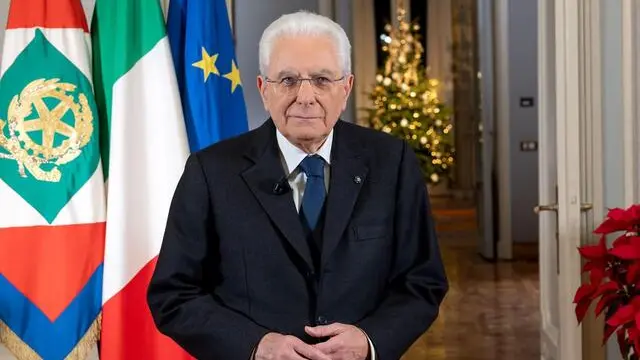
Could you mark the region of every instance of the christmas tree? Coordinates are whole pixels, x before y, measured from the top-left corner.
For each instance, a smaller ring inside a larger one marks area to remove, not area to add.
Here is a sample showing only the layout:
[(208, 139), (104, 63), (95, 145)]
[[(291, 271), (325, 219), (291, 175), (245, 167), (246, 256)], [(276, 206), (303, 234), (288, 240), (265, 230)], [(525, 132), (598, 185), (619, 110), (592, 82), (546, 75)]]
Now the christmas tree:
[(452, 125), (450, 120), (451, 110), (437, 98), (439, 82), (435, 79), (429, 79), (424, 65), (423, 56), (424, 51), (418, 35), (419, 25), (408, 23), (402, 1), (398, 3), (398, 27), (393, 27), (388, 24), (385, 28), (387, 33), (382, 38), (382, 50), (388, 55), (385, 64), (377, 75), (375, 87), (369, 95), (374, 106), (368, 110), (370, 127), (389, 133), (405, 140), (411, 145), (418, 157), (426, 181), (433, 184), (439, 183), (451, 176), (454, 159)]

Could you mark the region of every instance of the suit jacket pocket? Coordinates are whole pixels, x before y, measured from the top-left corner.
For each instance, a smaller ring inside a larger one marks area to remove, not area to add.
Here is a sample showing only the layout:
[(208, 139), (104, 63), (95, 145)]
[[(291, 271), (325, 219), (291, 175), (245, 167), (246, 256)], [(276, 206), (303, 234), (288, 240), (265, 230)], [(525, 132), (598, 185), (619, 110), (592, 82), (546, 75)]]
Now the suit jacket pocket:
[(354, 227), (354, 241), (367, 241), (377, 239), (385, 238), (388, 233), (388, 227), (384, 225), (360, 225)]

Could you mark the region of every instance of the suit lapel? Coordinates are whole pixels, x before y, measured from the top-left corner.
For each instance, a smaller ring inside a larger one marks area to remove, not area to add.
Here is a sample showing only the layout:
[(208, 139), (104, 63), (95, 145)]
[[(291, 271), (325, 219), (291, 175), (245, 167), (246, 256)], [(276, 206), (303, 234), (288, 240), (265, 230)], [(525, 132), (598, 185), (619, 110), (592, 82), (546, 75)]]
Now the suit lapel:
[(335, 126), (334, 142), (332, 150), (329, 193), (327, 198), (323, 237), (322, 262), (324, 266), (340, 241), (346, 228), (359, 195), (362, 186), (365, 182), (368, 172), (368, 168), (365, 162), (364, 151), (357, 139), (348, 134), (349, 127), (340, 121)]
[(291, 190), (279, 194), (274, 191), (274, 185), (284, 177), (285, 173), (280, 157), (275, 134), (275, 126), (270, 118), (257, 133), (255, 144), (246, 155), (250, 159), (254, 162), (254, 165), (242, 173), (243, 178), (269, 217), (291, 245), (307, 264), (313, 267), (309, 249), (305, 239), (303, 229), (293, 201)]

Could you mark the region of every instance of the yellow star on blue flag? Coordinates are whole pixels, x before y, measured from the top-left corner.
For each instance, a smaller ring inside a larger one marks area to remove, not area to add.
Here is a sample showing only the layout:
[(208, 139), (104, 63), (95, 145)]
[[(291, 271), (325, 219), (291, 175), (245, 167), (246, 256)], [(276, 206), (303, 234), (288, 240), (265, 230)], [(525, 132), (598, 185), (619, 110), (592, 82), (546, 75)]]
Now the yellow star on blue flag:
[(231, 72), (228, 73), (223, 76), (231, 81), (231, 92), (233, 93), (235, 90), (237, 86), (241, 85), (241, 82), (240, 73), (235, 63), (236, 62), (232, 60), (232, 68)]
[(240, 71), (237, 66), (233, 39), (225, 0), (170, 0), (167, 24), (167, 31), (175, 66), (189, 142), (191, 151), (197, 151), (218, 141), (241, 134), (248, 130), (248, 124)]
[(213, 74), (220, 75), (219, 71), (216, 66), (216, 61), (219, 55), (215, 54), (212, 56), (209, 55), (204, 47), (202, 47), (201, 52), (202, 52), (202, 56), (200, 60), (192, 64), (194, 66), (203, 70), (204, 76), (204, 81), (208, 80), (209, 75), (213, 73)]

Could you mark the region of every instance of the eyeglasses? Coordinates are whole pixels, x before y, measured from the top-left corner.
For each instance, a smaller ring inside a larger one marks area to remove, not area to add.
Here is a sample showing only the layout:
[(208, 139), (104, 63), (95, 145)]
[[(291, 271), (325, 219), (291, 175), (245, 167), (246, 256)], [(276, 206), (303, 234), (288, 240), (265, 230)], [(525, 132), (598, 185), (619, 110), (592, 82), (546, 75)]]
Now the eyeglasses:
[(274, 84), (275, 88), (279, 93), (288, 95), (297, 94), (303, 81), (308, 81), (316, 94), (324, 94), (332, 90), (334, 83), (344, 80), (345, 76), (334, 80), (324, 76), (319, 76), (308, 78), (303, 78), (287, 76), (279, 80), (273, 80), (266, 78), (266, 82)]

